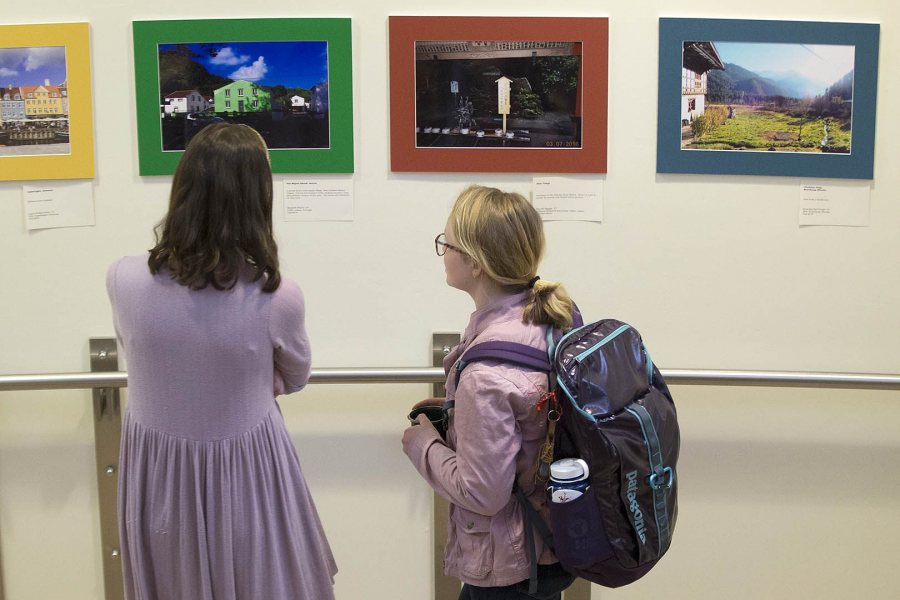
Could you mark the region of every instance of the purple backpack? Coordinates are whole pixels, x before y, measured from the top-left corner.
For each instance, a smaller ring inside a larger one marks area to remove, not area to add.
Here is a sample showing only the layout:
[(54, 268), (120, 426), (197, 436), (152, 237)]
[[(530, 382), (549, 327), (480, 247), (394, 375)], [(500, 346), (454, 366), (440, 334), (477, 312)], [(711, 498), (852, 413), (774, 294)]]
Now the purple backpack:
[[(515, 489), (527, 522), (542, 535), (568, 572), (604, 586), (617, 587), (632, 583), (650, 570), (669, 548), (677, 514), (677, 490), (676, 467), (681, 439), (672, 396), (645, 348), (638, 332), (628, 324), (612, 319), (607, 319), (575, 327), (557, 339), (548, 331), (549, 353), (522, 344), (498, 341), (477, 344), (466, 351), (456, 365), (457, 377), (471, 361), (494, 359), (548, 372), (560, 415), (553, 442), (553, 459), (580, 458), (588, 463), (590, 486), (583, 496), (565, 504), (549, 502), (550, 529), (520, 491)], [(532, 562), (531, 589), (537, 585), (533, 538), (527, 535)]]

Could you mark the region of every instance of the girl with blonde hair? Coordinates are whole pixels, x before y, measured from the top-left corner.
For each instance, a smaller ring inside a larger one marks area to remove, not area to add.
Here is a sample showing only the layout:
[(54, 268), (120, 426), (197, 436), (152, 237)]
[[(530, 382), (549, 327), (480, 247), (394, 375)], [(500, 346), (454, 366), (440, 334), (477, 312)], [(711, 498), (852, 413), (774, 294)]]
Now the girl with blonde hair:
[(451, 501), (448, 540), (444, 554), (445, 573), (463, 580), (460, 600), (556, 599), (572, 579), (559, 565), (552, 551), (535, 535), (540, 590), (535, 596), (526, 591), (532, 562), (527, 554), (522, 509), (512, 492), (515, 483), (546, 521), (548, 515), (544, 490), (534, 482), (539, 452), (546, 436), (547, 414), (537, 410), (538, 401), (549, 391), (547, 374), (493, 359), (472, 363), (459, 378), (451, 371), (459, 359), (472, 345), (492, 341), (515, 342), (546, 350), (547, 328), (568, 329), (572, 322), (572, 301), (559, 283), (541, 279), (536, 273), (545, 247), (542, 218), (523, 196), (488, 187), (471, 186), (458, 195), (443, 232), (435, 238), (435, 253), (443, 257), (447, 284), (468, 293), (476, 306), (459, 344), (443, 361), (447, 374), (447, 399), (453, 402), (446, 442), (424, 415), (403, 433), (403, 448), (415, 467), (436, 492)]

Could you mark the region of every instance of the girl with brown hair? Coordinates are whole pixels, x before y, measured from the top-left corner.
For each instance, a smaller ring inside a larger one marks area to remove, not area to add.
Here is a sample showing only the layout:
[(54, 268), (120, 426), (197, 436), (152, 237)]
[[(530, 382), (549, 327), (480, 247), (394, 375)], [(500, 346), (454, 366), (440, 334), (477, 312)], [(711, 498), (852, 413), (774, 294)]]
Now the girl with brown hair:
[(310, 373), (310, 349), (306, 333), (304, 297), (298, 285), (280, 274), (277, 249), (272, 232), (272, 179), (266, 146), (257, 132), (248, 126), (222, 123), (207, 126), (190, 141), (173, 179), (168, 213), (157, 229), (157, 243), (148, 255), (121, 258), (108, 269), (107, 283), (119, 345), (127, 360), (129, 378), (120, 457), (118, 513), (126, 595), (130, 600), (241, 600), (253, 599), (332, 600), (335, 563), (275, 397), (304, 388)]

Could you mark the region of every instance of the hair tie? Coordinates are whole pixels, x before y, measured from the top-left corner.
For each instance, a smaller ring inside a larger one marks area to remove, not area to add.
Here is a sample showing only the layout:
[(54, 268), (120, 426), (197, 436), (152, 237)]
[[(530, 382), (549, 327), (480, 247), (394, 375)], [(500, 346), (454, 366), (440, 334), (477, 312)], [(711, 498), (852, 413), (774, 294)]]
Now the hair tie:
[(527, 284), (527, 288), (530, 289), (534, 287), (535, 283), (539, 280), (540, 280), (540, 277), (541, 276), (537, 275), (531, 279)]

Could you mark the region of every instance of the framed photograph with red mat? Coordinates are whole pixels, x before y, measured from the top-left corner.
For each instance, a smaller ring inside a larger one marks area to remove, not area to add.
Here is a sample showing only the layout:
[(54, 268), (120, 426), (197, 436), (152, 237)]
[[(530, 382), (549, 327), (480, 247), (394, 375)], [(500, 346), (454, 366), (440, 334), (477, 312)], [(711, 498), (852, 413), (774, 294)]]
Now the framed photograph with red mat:
[(493, 172), (606, 173), (607, 164), (608, 72), (608, 18), (494, 17), (439, 17), (393, 16), (389, 18), (390, 56), (390, 122), (391, 170), (397, 172)]

